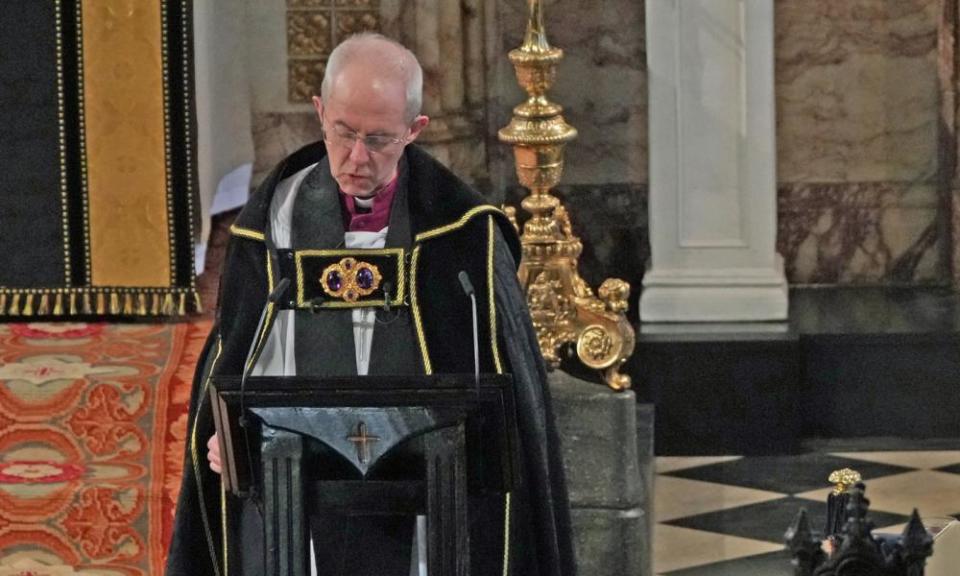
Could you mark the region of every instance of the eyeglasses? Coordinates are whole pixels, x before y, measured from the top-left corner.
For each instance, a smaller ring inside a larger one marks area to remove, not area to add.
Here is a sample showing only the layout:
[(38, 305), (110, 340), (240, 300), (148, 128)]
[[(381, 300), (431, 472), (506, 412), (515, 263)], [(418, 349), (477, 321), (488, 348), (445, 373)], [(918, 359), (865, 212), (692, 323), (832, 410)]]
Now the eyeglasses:
[(324, 121), (321, 130), (324, 141), (349, 149), (353, 148), (358, 140), (362, 141), (364, 146), (368, 151), (375, 152), (381, 152), (391, 145), (397, 145), (406, 143), (406, 136), (402, 137), (398, 137), (380, 134), (374, 134), (363, 136), (356, 132), (338, 124), (334, 124), (331, 131), (326, 129), (326, 124)]

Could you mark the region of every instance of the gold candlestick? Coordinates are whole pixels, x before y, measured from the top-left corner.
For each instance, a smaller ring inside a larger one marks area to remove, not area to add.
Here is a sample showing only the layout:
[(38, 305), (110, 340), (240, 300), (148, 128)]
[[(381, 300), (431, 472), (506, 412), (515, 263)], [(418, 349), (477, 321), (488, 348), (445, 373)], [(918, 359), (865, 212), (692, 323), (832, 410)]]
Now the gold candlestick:
[[(528, 95), (528, 99), (514, 108), (512, 121), (498, 133), (500, 140), (513, 146), (517, 173), (520, 183), (531, 192), (520, 204), (532, 216), (524, 225), (521, 239), (523, 255), (518, 274), (526, 293), (532, 319), (544, 357), (551, 369), (560, 364), (560, 349), (566, 345), (573, 345), (581, 362), (590, 368), (602, 371), (605, 382), (613, 389), (622, 390), (631, 387), (630, 377), (618, 371), (634, 349), (635, 335), (625, 316), (630, 285), (619, 279), (607, 279), (600, 286), (597, 298), (578, 273), (578, 261), (583, 244), (572, 232), (569, 215), (558, 199), (549, 193), (558, 184), (562, 175), (564, 146), (577, 136), (577, 131), (563, 119), (561, 106), (548, 100), (545, 93), (552, 87), (563, 51), (548, 44), (543, 23), (543, 9), (539, 0), (528, 0), (529, 16), (523, 46), (508, 53), (519, 83)], [(506, 209), (516, 225), (515, 209)]]

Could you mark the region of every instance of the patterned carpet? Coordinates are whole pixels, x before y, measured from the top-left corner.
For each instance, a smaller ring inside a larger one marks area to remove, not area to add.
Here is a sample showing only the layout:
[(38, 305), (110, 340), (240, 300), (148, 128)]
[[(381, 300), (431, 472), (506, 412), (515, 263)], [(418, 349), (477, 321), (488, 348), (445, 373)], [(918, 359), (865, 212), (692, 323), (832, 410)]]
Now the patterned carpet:
[(71, 575), (124, 576), (162, 574), (180, 478), (191, 375), (209, 327), (209, 321), (192, 324), (0, 324), (0, 575), (63, 576)]

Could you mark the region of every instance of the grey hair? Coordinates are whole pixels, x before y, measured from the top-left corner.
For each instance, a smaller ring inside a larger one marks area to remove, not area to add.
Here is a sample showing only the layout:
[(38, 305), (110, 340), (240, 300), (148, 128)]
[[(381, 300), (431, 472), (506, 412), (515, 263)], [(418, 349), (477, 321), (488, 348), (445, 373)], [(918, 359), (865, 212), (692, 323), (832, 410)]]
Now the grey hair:
[(370, 48), (376, 43), (384, 42), (398, 49), (400, 57), (386, 63), (392, 65), (394, 71), (399, 73), (403, 76), (406, 86), (405, 116), (407, 121), (411, 122), (420, 114), (422, 107), (423, 71), (415, 55), (408, 49), (400, 43), (381, 34), (372, 32), (362, 32), (349, 37), (334, 48), (328, 58), (321, 86), (321, 97), (324, 102), (328, 102), (333, 86), (333, 82), (346, 65), (360, 52)]

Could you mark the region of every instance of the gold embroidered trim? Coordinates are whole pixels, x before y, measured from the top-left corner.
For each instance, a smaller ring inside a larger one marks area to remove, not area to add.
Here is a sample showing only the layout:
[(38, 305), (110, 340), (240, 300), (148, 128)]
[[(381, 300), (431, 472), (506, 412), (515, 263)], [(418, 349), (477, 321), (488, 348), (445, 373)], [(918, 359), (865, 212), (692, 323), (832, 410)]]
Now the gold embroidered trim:
[(203, 494), (203, 484), (200, 473), (199, 455), (197, 445), (197, 429), (199, 418), (208, 390), (210, 380), (222, 351), (222, 342), (218, 334), (217, 343), (217, 351), (209, 372), (201, 390), (196, 414), (191, 432), (190, 444), (192, 464), (197, 485), (202, 523), (204, 527), (215, 575), (221, 576), (213, 537)]
[(230, 228), (230, 233), (233, 235), (250, 239), (262, 241), (266, 240), (263, 232), (259, 232), (254, 230), (240, 227), (234, 224)]
[(503, 567), (502, 576), (508, 576), (509, 572), (510, 536), (511, 519), (510, 515), (511, 509), (511, 493), (507, 492), (505, 495), (504, 514), (504, 540)]
[(88, 161), (87, 154), (84, 78), (84, 52), (82, 11), (83, 13), (83, 2), (77, 2), (75, 10), (77, 61), (77, 91), (79, 148), (81, 180), (82, 217), (83, 225), (85, 278), (89, 281), (92, 277), (92, 270), (89, 203)]
[[(164, 138), (165, 153), (164, 157), (166, 174), (165, 180), (166, 188), (165, 193), (168, 229), (167, 233), (169, 265), (169, 280), (171, 284), (176, 284), (176, 259), (175, 228), (173, 191), (171, 147), (170, 139), (171, 133), (170, 110), (170, 68), (168, 58), (169, 48), (167, 3), (162, 1), (160, 5), (161, 21), (161, 38), (162, 87)], [(189, 113), (185, 118), (190, 118)], [(192, 194), (188, 192), (188, 198)], [(187, 154), (188, 159), (191, 154)]]
[(221, 505), (221, 523), (222, 537), (223, 559), (223, 572), (224, 576), (229, 575), (228, 541), (228, 516), (227, 518), (228, 511), (225, 484), (221, 481), (220, 485)]
[(69, 237), (69, 202), (68, 198), (66, 144), (63, 66), (63, 27), (62, 0), (56, 0), (55, 5), (56, 37), (57, 104), (58, 108), (58, 135), (60, 176), (59, 180), (61, 196), (62, 226), (62, 234), (64, 253), (65, 286), (69, 287), (72, 283)]
[(268, 293), (272, 293), (274, 289), (274, 282), (272, 266), (272, 262), (271, 251), (267, 250), (266, 253), (266, 267), (268, 283)]
[[(181, 44), (183, 101), (184, 113), (183, 118), (187, 119), (184, 123), (184, 147), (189, 150), (192, 145), (192, 125), (190, 120), (193, 109), (193, 101), (190, 94), (190, 89), (193, 85), (193, 80), (190, 76), (190, 72), (193, 68), (193, 61), (194, 55), (192, 50), (191, 35), (187, 32), (193, 29), (192, 22), (187, 19), (193, 12), (191, 4), (188, 0), (181, 0)], [(186, 180), (186, 190), (188, 222), (194, 222), (193, 185), (193, 178), (189, 176)], [(185, 172), (188, 176), (193, 174), (192, 155), (186, 153), (185, 158), (186, 163)], [(191, 251), (187, 264), (191, 269), (195, 267), (195, 253)], [(196, 288), (196, 274), (190, 273), (190, 288)], [(200, 311), (199, 300), (198, 296), (197, 312)], [(172, 253), (176, 248), (171, 248)]]
[(429, 375), (433, 373), (420, 313), (419, 306), (417, 299), (417, 267), (421, 246), (416, 246), (413, 250), (411, 259), (410, 282), (410, 300), (416, 332), (424, 366), (425, 374)]
[(499, 209), (491, 205), (483, 205), (472, 208), (468, 211), (455, 222), (420, 233), (415, 236), (415, 241), (418, 242), (444, 234), (460, 228), (467, 224), (473, 217), (479, 214), (488, 212), (503, 213)]
[(495, 281), (494, 257), (495, 223), (492, 216), (488, 216), (488, 244), (487, 267), (488, 300), (489, 312), (489, 321), (491, 340), (491, 349), (497, 374), (502, 374), (503, 372), (498, 345), (496, 311), (495, 290), (494, 279)]

